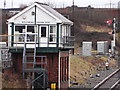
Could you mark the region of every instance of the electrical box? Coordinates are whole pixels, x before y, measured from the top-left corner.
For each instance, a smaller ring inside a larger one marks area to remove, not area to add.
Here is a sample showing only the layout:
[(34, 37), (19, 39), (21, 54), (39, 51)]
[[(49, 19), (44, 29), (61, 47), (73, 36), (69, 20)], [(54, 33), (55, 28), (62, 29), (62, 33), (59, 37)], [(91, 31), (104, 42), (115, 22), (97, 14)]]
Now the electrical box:
[(83, 42), (82, 45), (82, 55), (85, 56), (91, 56), (92, 44), (92, 42)]
[(100, 54), (104, 54), (108, 53), (108, 41), (97, 41), (97, 53)]

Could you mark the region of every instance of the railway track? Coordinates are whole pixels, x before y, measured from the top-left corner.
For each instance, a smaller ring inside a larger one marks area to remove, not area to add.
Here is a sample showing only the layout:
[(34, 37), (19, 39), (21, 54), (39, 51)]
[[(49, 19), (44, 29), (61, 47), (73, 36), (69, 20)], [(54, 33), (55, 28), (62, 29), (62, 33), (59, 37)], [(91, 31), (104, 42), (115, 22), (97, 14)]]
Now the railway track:
[(118, 86), (120, 83), (120, 68), (118, 69), (111, 74), (99, 83), (93, 88), (91, 89), (94, 90), (102, 90), (100, 89), (109, 90), (120, 90), (120, 88), (117, 88), (120, 86)]

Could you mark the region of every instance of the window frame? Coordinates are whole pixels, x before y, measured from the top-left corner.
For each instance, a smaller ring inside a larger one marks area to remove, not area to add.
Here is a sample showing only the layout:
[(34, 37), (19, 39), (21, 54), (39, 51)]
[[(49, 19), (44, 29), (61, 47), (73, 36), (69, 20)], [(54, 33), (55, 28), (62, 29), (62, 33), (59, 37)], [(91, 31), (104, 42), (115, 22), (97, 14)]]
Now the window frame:
[[(15, 24), (14, 27), (14, 33), (15, 31), (14, 35), (25, 35), (25, 37), (24, 40), (21, 41), (18, 40), (17, 42), (15, 36), (14, 37), (14, 41), (18, 43), (23, 43), (25, 39), (26, 41), (24, 42), (28, 43), (35, 43), (35, 41), (27, 41), (27, 34), (28, 35), (35, 35), (39, 32), (37, 30), (35, 31), (36, 26), (34, 25), (27, 25), (17, 24), (19, 25)], [(16, 26), (24, 26), (25, 28), (24, 29), (24, 33), (22, 30), (22, 33), (16, 33)], [(26, 29), (30, 26), (33, 26), (34, 28), (34, 33), (26, 31), (28, 30)], [(34, 38), (34, 40), (35, 40), (35, 39)], [(37, 41), (38, 43), (38, 40)]]
[[(17, 43), (21, 43), (22, 42), (23, 43), (25, 39), (24, 36), (16, 36), (19, 35), (24, 35), (26, 31), (26, 26), (24, 25), (14, 25), (14, 36), (15, 34), (14, 38), (14, 42)], [(24, 33), (23, 30), (21, 34), (20, 31), (18, 34), (16, 31), (16, 27), (19, 26), (24, 26)], [(19, 40), (21, 37), (21, 41)], [(19, 38), (18, 40), (16, 39)]]
[[(52, 43), (56, 43), (57, 37), (56, 38), (57, 34), (56, 36), (57, 32), (57, 27), (54, 25), (50, 25), (49, 28), (49, 42)], [(52, 36), (53, 40), (51, 41), (50, 39), (52, 34), (53, 37), (54, 35), (54, 39)], [(51, 32), (51, 27), (53, 27), (53, 32)]]
[[(39, 37), (42, 38), (48, 38), (48, 26), (46, 25), (39, 25)], [(46, 37), (41, 37), (41, 29), (42, 27), (46, 27)]]

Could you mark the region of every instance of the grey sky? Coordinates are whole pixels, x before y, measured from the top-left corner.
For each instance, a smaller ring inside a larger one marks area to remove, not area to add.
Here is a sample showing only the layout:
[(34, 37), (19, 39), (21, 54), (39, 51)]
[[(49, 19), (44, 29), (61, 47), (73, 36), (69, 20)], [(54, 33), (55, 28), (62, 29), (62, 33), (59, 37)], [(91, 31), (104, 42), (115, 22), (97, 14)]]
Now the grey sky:
[[(12, 6), (12, 1), (13, 1), (13, 7), (16, 8), (20, 6), (20, 4), (24, 4), (28, 5), (36, 1), (39, 2), (44, 3), (45, 2), (49, 2), (54, 3), (56, 7), (62, 7), (60, 8), (67, 6), (71, 6), (72, 5), (72, 1), (74, 0), (9, 0), (6, 0), (6, 8), (11, 8)], [(75, 0), (73, 1), (76, 3), (74, 4), (81, 7), (85, 7), (89, 5), (90, 5), (94, 7), (101, 8), (110, 7), (109, 2), (110, 4), (110, 0)], [(116, 7), (119, 0), (111, 0), (111, 2), (112, 4), (113, 2), (112, 7)], [(0, 8), (3, 8), (4, 6), (4, 0), (0, 0)]]

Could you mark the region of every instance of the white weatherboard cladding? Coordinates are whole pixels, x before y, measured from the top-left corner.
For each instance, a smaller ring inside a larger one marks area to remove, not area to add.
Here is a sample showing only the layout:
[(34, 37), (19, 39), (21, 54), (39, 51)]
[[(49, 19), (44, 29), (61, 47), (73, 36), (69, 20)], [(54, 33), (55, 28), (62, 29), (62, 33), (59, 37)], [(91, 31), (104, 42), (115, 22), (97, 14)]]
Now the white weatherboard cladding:
[[(38, 24), (52, 24), (57, 23), (57, 20), (53, 17), (40, 8), (38, 7), (36, 7), (36, 22)], [(14, 23), (23, 24), (35, 24), (35, 15), (32, 15), (32, 11), (33, 12), (35, 13), (35, 7), (33, 7), (31, 8), (24, 13), (14, 19)]]
[(56, 21), (56, 19), (52, 17), (44, 11), (38, 7), (36, 7), (36, 18), (37, 24), (42, 23), (55, 23)]
[[(50, 35), (54, 34), (56, 38), (57, 41), (57, 36), (58, 37), (59, 37), (59, 47), (63, 47), (63, 39), (64, 39), (63, 37), (68, 35), (69, 31), (69, 30), (67, 26), (66, 28), (67, 25), (71, 26), (73, 23), (69, 20), (53, 9), (46, 5), (44, 5), (37, 3), (35, 3), (31, 5), (26, 8), (22, 11), (17, 14), (11, 18), (7, 20), (8, 22), (8, 35), (12, 35), (12, 32), (11, 23), (14, 23), (15, 26), (24, 25), (26, 26), (25, 30), (27, 30), (27, 26), (35, 25), (36, 24), (37, 26), (37, 28), (39, 32), (35, 32), (38, 33), (39, 33), (39, 47), (54, 47), (58, 46), (56, 45), (56, 41), (53, 42), (50, 42), (49, 39)], [(42, 26), (46, 26), (47, 28), (46, 32), (46, 36), (42, 37), (41, 36), (41, 32), (40, 27)], [(56, 32), (51, 34), (49, 31), (50, 31), (50, 26), (53, 26), (51, 25), (56, 25)], [(15, 46), (13, 47), (22, 47), (25, 45), (23, 44), (19, 44), (18, 46), (18, 43), (13, 45)], [(59, 22), (59, 36), (58, 36), (57, 35), (57, 25)], [(30, 46), (31, 48), (35, 46), (31, 44), (28, 47)], [(11, 41), (11, 37), (7, 39), (9, 40), (8, 41), (12, 42)], [(9, 46), (11, 46), (11, 43), (9, 43)], [(14, 34), (16, 33), (14, 29)], [(68, 31), (66, 31), (67, 29)], [(27, 31), (26, 33), (28, 33)], [(36, 23), (35, 22), (36, 20)], [(15, 27), (14, 28), (15, 30)]]
[(46, 5), (41, 5), (41, 7), (42, 7), (51, 13), (57, 18), (58, 18), (58, 20), (59, 24), (61, 20), (63, 22), (61, 23), (67, 24), (68, 24), (68, 23), (72, 25), (74, 23), (72, 22), (59, 13), (53, 9)]
[(30, 8), (32, 9), (27, 10), (27, 11), (16, 18), (15, 17), (14, 23), (25, 24), (34, 24), (35, 18), (35, 16), (31, 14), (33, 13), (31, 12), (35, 12), (35, 7)]
[[(31, 20), (32, 22), (35, 18), (34, 19), (34, 14), (32, 17), (31, 10), (33, 10), (35, 12), (35, 5), (36, 7), (37, 8), (39, 8), (38, 11), (40, 8), (42, 12), (43, 11), (47, 14), (54, 20), (55, 19), (57, 23), (61, 23), (68, 24), (72, 25), (74, 23), (72, 22), (66, 18), (56, 11), (50, 7), (46, 5), (38, 4), (36, 1), (35, 3), (31, 5), (22, 11), (17, 14), (11, 18), (7, 20), (9, 24), (10, 23), (12, 22), (20, 24), (20, 22), (21, 22), (23, 17), (25, 17), (22, 15), (27, 15), (27, 17), (25, 21)], [(28, 24), (30, 23), (26, 23), (24, 24)], [(38, 17), (41, 15), (39, 14), (38, 13), (39, 16)], [(46, 20), (48, 19), (47, 17)], [(38, 10), (36, 9), (36, 11)]]

